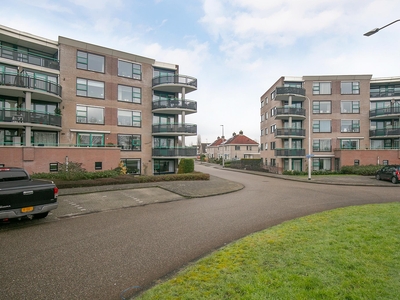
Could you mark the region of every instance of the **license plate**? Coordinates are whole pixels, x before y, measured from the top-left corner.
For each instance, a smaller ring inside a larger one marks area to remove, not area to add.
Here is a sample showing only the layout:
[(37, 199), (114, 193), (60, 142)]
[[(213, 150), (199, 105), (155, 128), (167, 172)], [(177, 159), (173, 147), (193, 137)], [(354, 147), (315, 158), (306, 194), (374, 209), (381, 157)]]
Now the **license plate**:
[(34, 207), (24, 207), (26, 208), (22, 208), (21, 211), (23, 213), (30, 212), (34, 210)]

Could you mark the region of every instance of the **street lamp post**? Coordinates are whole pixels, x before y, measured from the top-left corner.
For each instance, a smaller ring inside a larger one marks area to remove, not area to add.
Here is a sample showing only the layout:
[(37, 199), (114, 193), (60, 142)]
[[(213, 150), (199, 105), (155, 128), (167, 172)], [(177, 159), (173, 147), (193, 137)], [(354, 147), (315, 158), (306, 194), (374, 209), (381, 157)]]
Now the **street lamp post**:
[(364, 36), (370, 36), (376, 33), (382, 29), (387, 27), (395, 23), (400, 21), (400, 19), (398, 19), (380, 28), (376, 28), (369, 31), (365, 33), (364, 32)]
[(221, 142), (222, 146), (222, 165), (224, 169), (225, 152), (224, 154), (224, 125), (220, 125), (222, 128), (222, 144)]

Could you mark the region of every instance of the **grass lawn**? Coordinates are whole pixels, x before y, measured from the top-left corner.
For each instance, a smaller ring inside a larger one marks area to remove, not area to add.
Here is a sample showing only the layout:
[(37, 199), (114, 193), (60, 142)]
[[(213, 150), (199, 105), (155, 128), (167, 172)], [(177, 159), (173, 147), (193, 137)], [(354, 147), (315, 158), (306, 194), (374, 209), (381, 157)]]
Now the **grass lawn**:
[(399, 299), (400, 291), (400, 203), (358, 206), (333, 210), (293, 220), (254, 234), (226, 246), (182, 270), (173, 278), (152, 288), (140, 295), (137, 299), (241, 299), (388, 299)]

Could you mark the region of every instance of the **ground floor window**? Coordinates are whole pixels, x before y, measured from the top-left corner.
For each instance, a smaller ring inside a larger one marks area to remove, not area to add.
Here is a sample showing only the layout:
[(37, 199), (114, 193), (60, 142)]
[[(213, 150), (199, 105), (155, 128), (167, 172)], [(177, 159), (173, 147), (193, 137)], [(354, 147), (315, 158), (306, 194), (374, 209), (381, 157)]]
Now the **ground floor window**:
[(127, 169), (127, 173), (130, 174), (141, 174), (141, 161), (140, 159), (128, 158), (122, 158), (121, 161)]
[(291, 167), (290, 169), (289, 161), (291, 160), (287, 159), (284, 159), (284, 170), (302, 171), (302, 159), (292, 159)]
[(313, 158), (312, 163), (312, 167), (314, 171), (321, 170), (331, 170), (331, 158)]
[(391, 140), (393, 139), (386, 139), (382, 140), (371, 140), (371, 149), (399, 149), (399, 140), (397, 139)]
[(17, 144), (20, 145), (22, 141), (22, 139), (18, 141), (17, 138), (19, 137), (18, 132), (18, 130), (8, 129), (0, 129), (0, 145), (10, 146), (13, 145)]
[(141, 137), (142, 136), (138, 135), (118, 134), (118, 147), (120, 147), (122, 151), (123, 150), (136, 151), (140, 151), (141, 149)]
[(162, 174), (175, 173), (175, 168), (176, 170), (175, 164), (175, 160), (154, 160), (154, 174)]
[(55, 132), (46, 132), (34, 131), (32, 134), (31, 141), (32, 145), (41, 146), (55, 146), (58, 144), (57, 141), (57, 133)]
[(346, 139), (342, 139), (341, 141), (340, 139), (340, 148), (343, 149), (359, 149), (359, 140)]
[(92, 133), (78, 133), (77, 136), (77, 146), (82, 147), (99, 147), (104, 146), (104, 134)]

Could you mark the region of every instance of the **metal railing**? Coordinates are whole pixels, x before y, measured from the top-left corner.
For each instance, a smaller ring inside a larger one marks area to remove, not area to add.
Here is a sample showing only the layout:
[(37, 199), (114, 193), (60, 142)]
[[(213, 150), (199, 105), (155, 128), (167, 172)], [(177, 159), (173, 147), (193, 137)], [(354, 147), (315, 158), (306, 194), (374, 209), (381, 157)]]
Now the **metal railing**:
[(26, 52), (27, 51), (16, 50), (12, 48), (0, 45), (0, 57), (16, 61), (18, 61), (30, 64), (48, 68), (56, 70), (59, 70), (59, 61), (51, 57), (48, 57), (37, 54)]
[(369, 132), (369, 136), (372, 137), (390, 136), (400, 136), (400, 128), (386, 128), (384, 129), (380, 129), (370, 130)]
[(274, 133), (275, 136), (305, 136), (306, 129), (296, 128), (277, 128)]
[(152, 151), (152, 156), (169, 157), (195, 157), (197, 154), (197, 147), (177, 147), (173, 148), (153, 148)]
[(33, 89), (37, 90), (41, 90), (61, 97), (61, 93), (62, 89), (61, 85), (57, 84), (53, 82), (40, 79), (24, 75), (18, 74), (0, 73), (0, 85), (3, 85), (16, 87)]
[(175, 108), (184, 109), (197, 110), (197, 103), (196, 101), (179, 99), (177, 98), (173, 98), (175, 99), (161, 100), (157, 100), (152, 102), (152, 109), (169, 108)]
[(305, 89), (301, 88), (293, 87), (277, 87), (276, 90), (276, 94), (278, 95), (285, 94), (289, 94), (305, 96)]
[(287, 156), (285, 157), (292, 156), (305, 156), (305, 149), (296, 149), (286, 148), (283, 148), (279, 149), (275, 149), (275, 156)]
[(153, 87), (158, 85), (165, 84), (181, 84), (191, 86), (197, 88), (197, 80), (196, 78), (184, 75), (174, 74), (170, 74), (172, 75), (167, 75), (156, 77), (152, 79), (152, 85)]
[(293, 115), (306, 116), (306, 111), (304, 108), (288, 107), (277, 107), (276, 110), (276, 116), (281, 115)]
[(332, 146), (328, 146), (330, 147), (313, 147), (313, 152), (332, 152)]
[(59, 115), (48, 113), (34, 111), (24, 110), (17, 110), (2, 108), (4, 109), (0, 109), (0, 122), (7, 122), (24, 123), (41, 124), (53, 126), (61, 127), (61, 116)]
[(197, 125), (195, 124), (156, 124), (152, 125), (152, 132), (155, 133), (182, 133), (197, 134)]
[(400, 114), (400, 106), (392, 106), (390, 107), (375, 109), (370, 110), (369, 115), (370, 119), (372, 117), (374, 117), (389, 115), (396, 115)]

